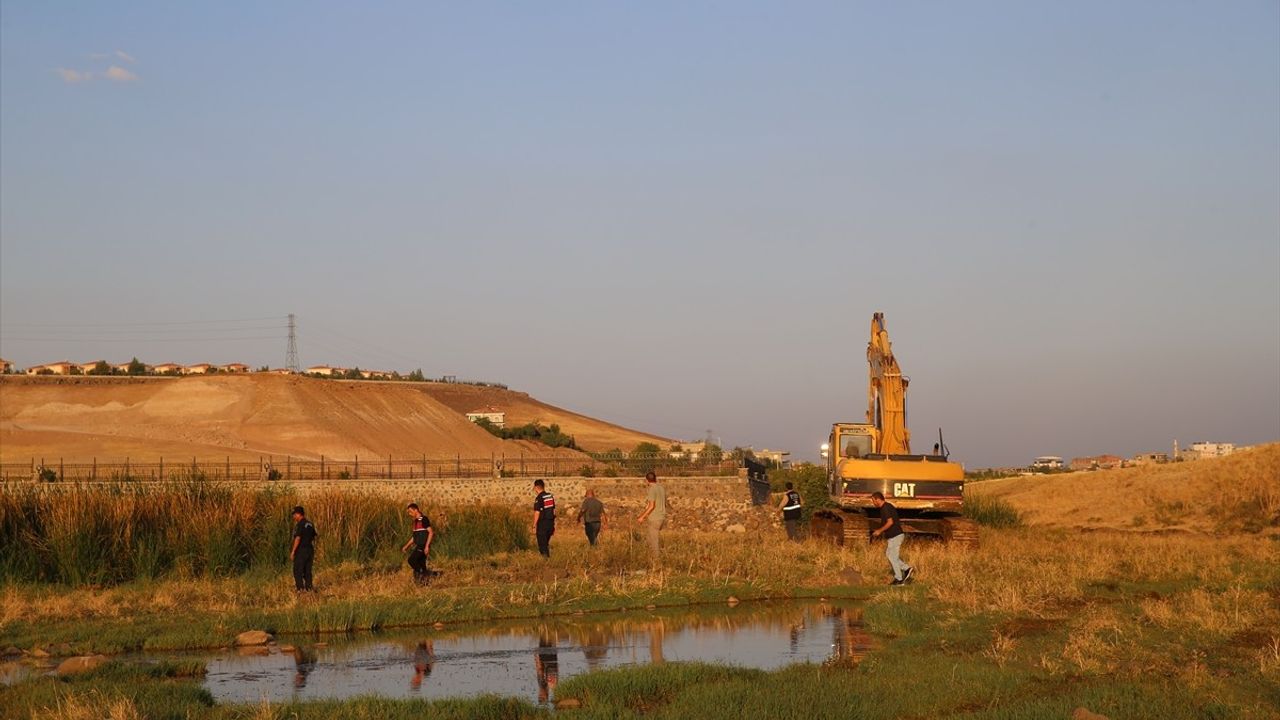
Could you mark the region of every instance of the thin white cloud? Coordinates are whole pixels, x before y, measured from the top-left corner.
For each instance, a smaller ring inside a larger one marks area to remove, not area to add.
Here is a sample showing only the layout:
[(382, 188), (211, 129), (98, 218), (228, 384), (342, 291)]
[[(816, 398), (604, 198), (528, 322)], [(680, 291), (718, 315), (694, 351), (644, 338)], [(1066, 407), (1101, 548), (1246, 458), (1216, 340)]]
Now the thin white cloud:
[(72, 84), (86, 82), (92, 79), (92, 72), (84, 72), (72, 69), (62, 68), (56, 68), (55, 71), (65, 83)]
[(121, 50), (114, 51), (114, 56), (128, 63), (132, 64), (136, 63), (136, 59), (127, 53)]
[(112, 64), (103, 75), (106, 79), (116, 82), (132, 82), (138, 80), (138, 76), (134, 73), (124, 68)]

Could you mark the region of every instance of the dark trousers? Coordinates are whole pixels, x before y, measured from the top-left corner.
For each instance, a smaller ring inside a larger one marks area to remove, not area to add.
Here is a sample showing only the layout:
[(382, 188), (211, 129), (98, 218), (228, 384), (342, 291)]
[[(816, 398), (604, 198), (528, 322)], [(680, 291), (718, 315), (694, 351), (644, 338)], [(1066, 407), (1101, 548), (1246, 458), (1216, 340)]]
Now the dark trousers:
[(539, 552), (545, 557), (549, 557), (549, 543), (551, 538), (554, 533), (554, 523), (545, 523), (539, 522), (536, 527), (536, 535)]
[(597, 521), (595, 522), (584, 522), (584, 527), (587, 538), (591, 546), (595, 546), (597, 541), (601, 526), (601, 522)]
[(313, 569), (314, 547), (298, 547), (294, 554), (293, 563), (293, 573), (296, 589), (300, 591), (309, 591), (313, 589)]
[(414, 579), (416, 583), (422, 583), (426, 581), (428, 577), (427, 562), (427, 556), (424, 551), (415, 547), (410, 552), (407, 559), (408, 565), (413, 569)]
[(784, 523), (788, 539), (793, 541), (799, 539), (799, 529), (800, 519), (784, 519)]

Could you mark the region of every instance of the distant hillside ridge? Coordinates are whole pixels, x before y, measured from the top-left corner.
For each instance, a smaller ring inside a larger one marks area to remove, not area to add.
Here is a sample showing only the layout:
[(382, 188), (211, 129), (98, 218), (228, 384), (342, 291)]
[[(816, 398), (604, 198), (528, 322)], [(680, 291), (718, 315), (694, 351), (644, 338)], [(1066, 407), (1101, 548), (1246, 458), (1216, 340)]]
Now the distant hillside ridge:
[(1030, 476), (973, 482), (966, 485), (966, 493), (1000, 498), (1012, 504), (1028, 524), (1071, 528), (1137, 531), (1183, 531), (1209, 533), (1260, 532), (1280, 533), (1280, 443), (1272, 443), (1237, 452), (1225, 457), (1106, 470)]
[[(483, 457), (487, 455), (552, 454), (553, 450), (537, 443), (499, 439), (467, 419), (466, 412), (491, 407), (507, 412), (507, 426), (535, 422), (559, 425), (583, 451), (628, 450), (643, 441), (663, 443), (668, 440), (542, 403), (527, 394), (499, 388), (449, 384), (317, 379), (292, 375), (252, 374), (170, 377), (0, 377), (0, 458), (9, 461), (60, 457), (66, 459), (183, 457), (249, 459), (264, 455), (289, 455), (301, 458), (407, 455)], [(561, 450), (555, 452), (581, 458), (578, 452)]]

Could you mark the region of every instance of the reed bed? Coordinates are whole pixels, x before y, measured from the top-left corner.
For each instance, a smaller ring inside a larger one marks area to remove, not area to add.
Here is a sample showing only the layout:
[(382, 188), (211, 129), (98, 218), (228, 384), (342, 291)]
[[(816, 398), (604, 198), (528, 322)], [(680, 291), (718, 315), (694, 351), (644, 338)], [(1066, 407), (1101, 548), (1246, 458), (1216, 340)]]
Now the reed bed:
[[(388, 499), (368, 493), (332, 492), (311, 496), (305, 502), (288, 486), (247, 489), (194, 479), (173, 482), (157, 487), (123, 483), (50, 489), (31, 486), (11, 486), (0, 493), (0, 583), (26, 582), (80, 585), (109, 585), (136, 580), (232, 576), (263, 568), (278, 569), (287, 563), (292, 526), (291, 510), (302, 503), (318, 529), (317, 562), (331, 565), (349, 562), (391, 568), (400, 562), (399, 548), (409, 536), (402, 506)], [(528, 537), (513, 510), (500, 507), (483, 507), (439, 517), (440, 542), (433, 550), (441, 556), (473, 557), (528, 548)]]

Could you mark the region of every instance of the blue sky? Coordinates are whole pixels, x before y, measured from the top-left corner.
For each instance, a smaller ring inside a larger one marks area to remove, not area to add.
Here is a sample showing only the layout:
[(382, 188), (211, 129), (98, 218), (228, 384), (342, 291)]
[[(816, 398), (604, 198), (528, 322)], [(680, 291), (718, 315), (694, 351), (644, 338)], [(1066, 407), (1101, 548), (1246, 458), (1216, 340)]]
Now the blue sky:
[(811, 458), (833, 420), (859, 420), (865, 405), (865, 346), (871, 312), (884, 310), (900, 361), (913, 380), (909, 414), (918, 439), (943, 427), (955, 455), (969, 465), (1020, 464), (1039, 454), (1131, 454), (1207, 438), (1249, 443), (1280, 439), (1280, 6), (1275, 3), (508, 3), (298, 4), (51, 3), (9, 1), (0, 6), (0, 353), (22, 365), (63, 358), (283, 363), (284, 333), (278, 318), (297, 313), (302, 362), (394, 368), (499, 380), (554, 403), (674, 437), (698, 438), (709, 428), (727, 445), (781, 446)]

